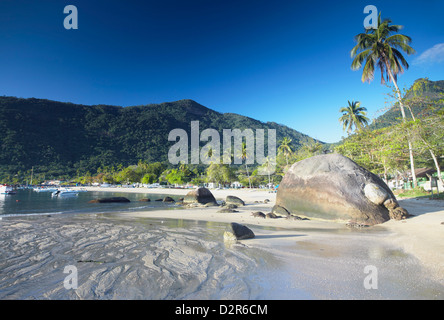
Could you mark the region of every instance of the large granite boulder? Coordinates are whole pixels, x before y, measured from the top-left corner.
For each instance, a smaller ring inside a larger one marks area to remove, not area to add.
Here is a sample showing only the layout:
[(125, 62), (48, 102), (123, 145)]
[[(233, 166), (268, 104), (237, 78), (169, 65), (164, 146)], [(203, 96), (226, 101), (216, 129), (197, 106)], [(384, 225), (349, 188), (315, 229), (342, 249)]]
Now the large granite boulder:
[(207, 189), (203, 187), (200, 187), (187, 193), (187, 194), (184, 198), (183, 203), (186, 204), (191, 204), (195, 203), (206, 204), (212, 202), (217, 203), (217, 202), (210, 190)]
[(312, 157), (295, 163), (288, 171), (281, 182), (277, 192), (276, 205), (285, 208), (289, 213), (311, 217), (332, 220), (346, 220), (368, 225), (373, 225), (385, 222), (391, 218), (402, 219), (408, 215), (407, 211), (400, 207), (389, 187), (377, 176), (357, 164), (348, 158), (338, 154), (326, 154)]

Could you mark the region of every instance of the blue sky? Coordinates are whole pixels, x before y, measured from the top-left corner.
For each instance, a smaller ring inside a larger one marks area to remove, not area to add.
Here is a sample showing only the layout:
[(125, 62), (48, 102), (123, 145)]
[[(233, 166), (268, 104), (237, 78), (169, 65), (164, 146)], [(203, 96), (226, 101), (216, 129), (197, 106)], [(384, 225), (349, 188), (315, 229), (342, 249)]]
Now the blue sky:
[[(361, 82), (361, 71), (351, 71), (350, 51), (354, 45), (353, 37), (363, 31), (364, 7), (370, 4), (375, 5), (384, 17), (390, 17), (394, 23), (406, 26), (402, 32), (413, 39), (412, 46), (418, 53), (407, 58), (411, 68), (399, 77), (400, 88), (408, 88), (416, 78), (427, 77), (431, 80), (444, 80), (444, 0), (408, 1), (265, 1), (177, 0), (137, 1), (69, 0), (45, 1), (0, 0), (0, 95), (42, 98), (90, 105), (103, 104), (126, 106), (190, 99), (220, 112), (231, 112), (249, 116), (262, 121), (274, 121), (288, 126), (325, 142), (337, 142), (345, 134), (338, 120), (340, 107), (346, 106), (348, 100), (359, 100), (372, 118), (378, 115), (378, 111), (386, 107), (388, 88), (380, 84), (378, 74), (371, 84)], [(62, 11), (67, 4), (77, 6), (79, 29), (67, 30), (62, 26), (66, 15)]]

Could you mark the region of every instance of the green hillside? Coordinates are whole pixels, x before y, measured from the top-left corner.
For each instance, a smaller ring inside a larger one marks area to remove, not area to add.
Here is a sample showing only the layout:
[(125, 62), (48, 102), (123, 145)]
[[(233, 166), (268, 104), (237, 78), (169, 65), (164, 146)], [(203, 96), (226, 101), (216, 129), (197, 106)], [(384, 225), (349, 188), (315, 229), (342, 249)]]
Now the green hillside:
[[(429, 115), (436, 109), (444, 108), (444, 80), (437, 81), (433, 81), (426, 79), (417, 79), (404, 96), (404, 104), (406, 107), (406, 117), (411, 118), (411, 114), (407, 106), (410, 106), (413, 113), (416, 118)], [(395, 103), (389, 110), (374, 120), (370, 125), (370, 129), (380, 129), (394, 124), (400, 121), (401, 117), (401, 112), (398, 103)]]
[(203, 106), (191, 100), (182, 100), (174, 102), (128, 107), (101, 105), (88, 106), (33, 98), (25, 99), (10, 97), (0, 97), (0, 144), (1, 148), (0, 159), (0, 177), (30, 170), (33, 166), (38, 172), (44, 172), (53, 177), (64, 175), (72, 175), (89, 171), (94, 172), (101, 166), (136, 164), (140, 159), (148, 162), (167, 161), (168, 150), (175, 143), (167, 141), (170, 130), (177, 128), (183, 129), (190, 135), (190, 121), (199, 121), (201, 131), (210, 128), (217, 129), (222, 136), (222, 129), (276, 129), (278, 142), (285, 136), (291, 138), (296, 149), (305, 143), (312, 143), (313, 139), (293, 129), (272, 122), (264, 123), (248, 117), (230, 113), (220, 113)]

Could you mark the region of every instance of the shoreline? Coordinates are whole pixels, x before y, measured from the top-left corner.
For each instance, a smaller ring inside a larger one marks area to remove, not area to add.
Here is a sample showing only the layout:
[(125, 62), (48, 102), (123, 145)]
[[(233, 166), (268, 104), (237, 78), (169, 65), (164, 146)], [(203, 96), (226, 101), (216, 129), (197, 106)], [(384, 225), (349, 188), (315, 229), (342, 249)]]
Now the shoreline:
[[(402, 221), (390, 220), (384, 223), (366, 229), (373, 230), (383, 230), (388, 235), (384, 240), (387, 244), (399, 247), (414, 256), (444, 284), (444, 204), (438, 200), (407, 198), (398, 200), (401, 206), (406, 208), (413, 217)], [(252, 217), (250, 212), (261, 211), (265, 213), (270, 212), (276, 200), (276, 193), (261, 189), (216, 189), (211, 191), (217, 200), (225, 199), (227, 195), (234, 195), (245, 201), (246, 206), (237, 208), (238, 213), (216, 213), (221, 207), (208, 207), (186, 208), (179, 210), (155, 210), (147, 212), (140, 211), (120, 213), (122, 215), (137, 217), (182, 219), (204, 221), (210, 221), (226, 223), (235, 222), (250, 226), (271, 227), (286, 230), (290, 229), (299, 230), (303, 229), (313, 233), (320, 230), (327, 231), (343, 232), (350, 229), (345, 226), (346, 221), (331, 221), (315, 219), (295, 221), (289, 221), (283, 218), (277, 219), (265, 219)], [(111, 188), (87, 187), (87, 191), (148, 193), (155, 194), (186, 195), (191, 189), (145, 188)], [(266, 199), (270, 199), (270, 203), (255, 203), (255, 201), (262, 202)], [(259, 240), (267, 234), (260, 234)], [(365, 229), (360, 231), (366, 233)]]
[[(265, 190), (229, 190), (210, 190), (218, 201), (231, 194), (242, 199), (247, 204), (237, 208), (235, 213), (217, 213), (222, 207), (198, 207), (173, 210), (121, 211), (106, 213), (78, 213), (52, 216), (10, 217), (0, 221), (3, 245), (0, 251), (0, 299), (168, 299), (177, 290), (177, 299), (222, 299), (226, 293), (232, 299), (444, 299), (444, 223), (444, 209), (439, 201), (404, 199), (399, 201), (414, 217), (401, 221), (391, 220), (380, 225), (359, 229), (347, 227), (345, 221), (266, 219), (253, 217), (251, 213), (257, 211), (268, 213), (275, 203), (276, 195)], [(152, 194), (183, 196), (193, 189), (109, 188), (87, 188), (88, 191)], [(255, 232), (255, 238), (227, 244), (223, 238), (224, 231), (230, 221), (246, 225)], [(79, 267), (80, 282), (78, 291), (68, 291), (63, 288), (63, 268), (66, 264)], [(377, 266), (380, 277), (378, 290), (367, 290), (363, 286), (364, 268), (369, 265)], [(237, 290), (230, 291), (232, 284)], [(194, 289), (187, 291), (190, 284)]]

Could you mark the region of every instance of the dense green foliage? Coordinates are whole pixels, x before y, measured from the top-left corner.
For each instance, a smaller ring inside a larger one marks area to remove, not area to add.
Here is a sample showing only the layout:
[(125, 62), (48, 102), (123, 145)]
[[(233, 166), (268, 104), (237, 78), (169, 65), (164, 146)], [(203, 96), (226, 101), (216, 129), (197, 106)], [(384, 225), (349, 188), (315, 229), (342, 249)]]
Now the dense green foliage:
[[(191, 136), (191, 121), (199, 121), (200, 131), (209, 128), (217, 129), (222, 139), (222, 129), (266, 129), (276, 129), (278, 142), (285, 136), (292, 139), (294, 148), (298, 150), (303, 144), (315, 142), (312, 138), (288, 127), (271, 122), (264, 123), (238, 114), (216, 112), (191, 100), (181, 100), (175, 102), (127, 107), (100, 105), (89, 106), (39, 99), (24, 99), (12, 97), (0, 97), (0, 148), (0, 181), (14, 181), (25, 183), (25, 177), (29, 178), (32, 167), (35, 179), (68, 179), (83, 176), (93, 176), (99, 173), (99, 168), (107, 168), (109, 174), (119, 171), (142, 160), (145, 164), (158, 162), (168, 167), (168, 150), (175, 142), (168, 141), (168, 134), (172, 129), (183, 128)], [(155, 179), (146, 172), (140, 178), (149, 181)], [(123, 173), (123, 177), (116, 180), (132, 180)], [(201, 147), (206, 144), (202, 142)]]
[[(444, 109), (444, 80), (437, 81), (433, 81), (426, 79), (417, 79), (414, 83), (404, 94), (404, 100), (406, 105), (409, 110), (406, 114), (407, 119), (412, 120), (412, 112), (418, 119), (432, 115), (435, 109)], [(378, 129), (390, 126), (401, 122), (401, 114), (398, 101), (397, 103), (390, 104), (390, 108), (385, 112), (374, 120), (370, 125), (370, 129)]]
[(426, 79), (418, 79), (404, 96), (403, 103), (406, 108), (406, 122), (400, 119), (401, 115), (396, 105), (378, 119), (379, 126), (371, 125), (343, 139), (340, 144), (334, 147), (335, 151), (348, 157), (369, 170), (386, 178), (400, 175), (404, 180), (408, 180), (410, 176), (409, 157), (409, 140), (412, 144), (413, 158), (416, 168), (433, 168), (440, 174), (444, 153), (444, 81), (430, 81)]
[(375, 72), (378, 68), (381, 73), (381, 84), (389, 81), (396, 85), (397, 75), (403, 73), (405, 69), (409, 69), (409, 65), (401, 52), (411, 55), (416, 51), (410, 46), (411, 38), (398, 32), (404, 27), (400, 25), (394, 25), (390, 19), (382, 19), (382, 15), (380, 11), (378, 18), (377, 29), (371, 28), (366, 29), (365, 33), (361, 33), (355, 36), (356, 46), (351, 50), (350, 54), (353, 59), (351, 66), (353, 70), (357, 70), (363, 67), (362, 82), (370, 81), (374, 80)]

